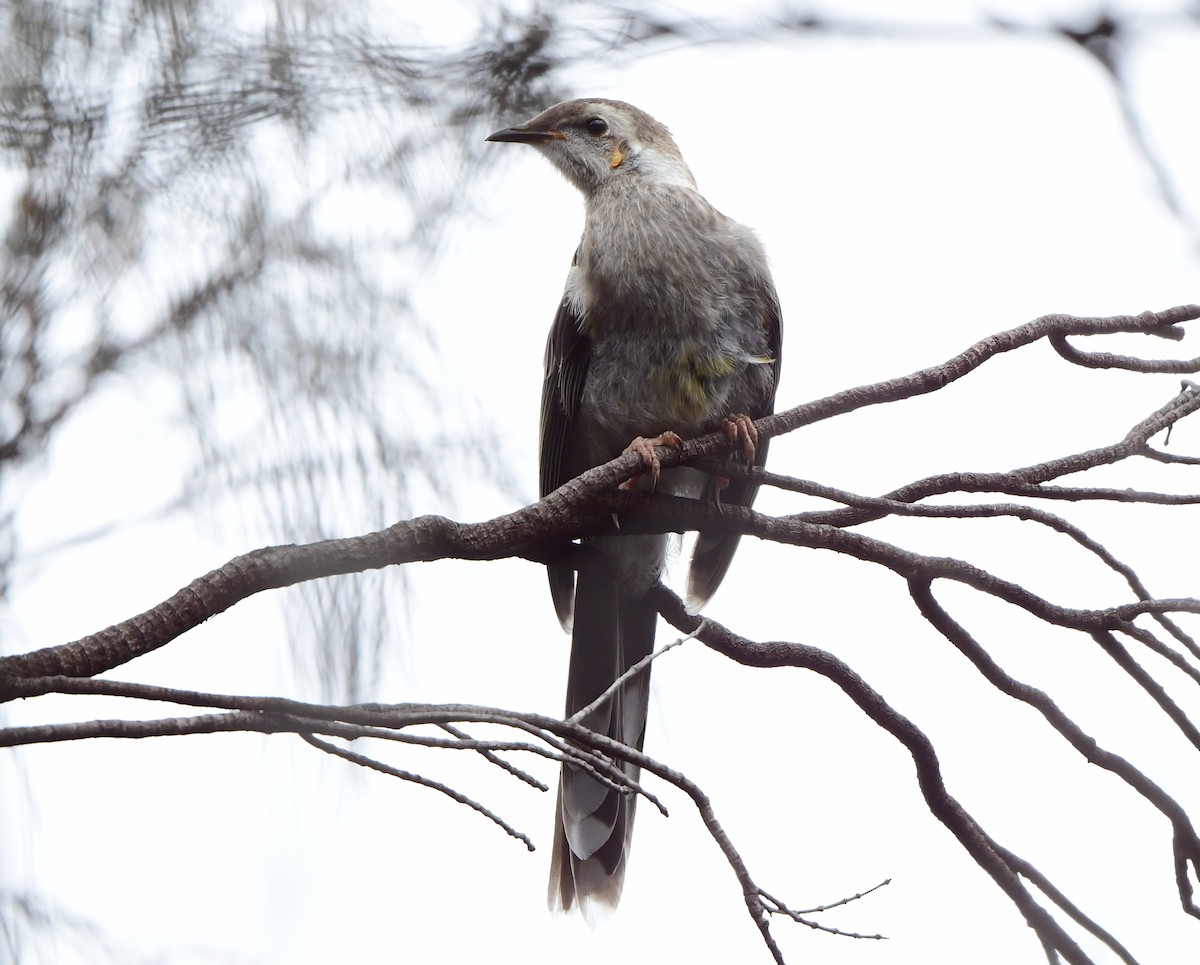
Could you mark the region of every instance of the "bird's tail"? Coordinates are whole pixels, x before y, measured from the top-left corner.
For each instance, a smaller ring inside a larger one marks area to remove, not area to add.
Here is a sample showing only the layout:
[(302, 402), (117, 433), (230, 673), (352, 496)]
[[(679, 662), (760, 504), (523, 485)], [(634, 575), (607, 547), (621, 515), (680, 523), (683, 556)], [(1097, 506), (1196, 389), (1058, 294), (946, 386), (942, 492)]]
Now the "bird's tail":
[[(576, 902), (590, 923), (612, 911), (620, 897), (633, 822), (636, 798), (601, 782), (582, 769), (564, 763), (561, 774), (548, 899), (551, 909), (570, 910)], [(602, 694), (624, 671), (652, 652), (657, 614), (646, 598), (621, 588), (607, 571), (600, 568), (580, 570), (577, 586), (565, 715), (570, 717)], [(588, 728), (640, 750), (643, 742), (649, 692), (648, 666), (581, 721)], [(636, 781), (640, 769), (630, 764), (622, 764), (626, 774)]]

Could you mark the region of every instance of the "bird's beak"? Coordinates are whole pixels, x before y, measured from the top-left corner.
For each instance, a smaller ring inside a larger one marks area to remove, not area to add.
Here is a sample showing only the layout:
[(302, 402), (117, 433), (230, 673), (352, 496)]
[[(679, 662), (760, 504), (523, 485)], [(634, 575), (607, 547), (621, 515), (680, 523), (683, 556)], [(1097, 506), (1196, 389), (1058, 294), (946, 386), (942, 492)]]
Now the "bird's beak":
[(534, 144), (540, 144), (555, 140), (564, 140), (566, 135), (554, 130), (541, 130), (531, 129), (527, 124), (500, 130), (489, 135), (485, 140), (497, 142), (508, 142)]

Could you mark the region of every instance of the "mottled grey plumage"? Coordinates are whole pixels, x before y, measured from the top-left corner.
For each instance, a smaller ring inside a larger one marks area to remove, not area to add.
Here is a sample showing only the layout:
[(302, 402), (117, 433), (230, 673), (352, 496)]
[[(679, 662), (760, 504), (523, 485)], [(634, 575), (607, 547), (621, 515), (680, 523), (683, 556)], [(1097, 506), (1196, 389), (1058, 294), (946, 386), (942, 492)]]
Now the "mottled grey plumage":
[[(754, 233), (715, 210), (701, 195), (667, 128), (639, 109), (619, 101), (586, 98), (557, 104), (523, 125), (496, 132), (489, 139), (533, 144), (581, 191), (587, 204), (584, 230), (548, 340), (542, 406), (541, 491), (544, 496), (583, 471), (620, 455), (635, 437), (651, 437), (668, 430), (691, 437), (726, 427), (732, 439), (746, 432), (730, 416), (760, 417), (772, 411), (780, 359), (780, 311), (763, 250)], [(602, 565), (579, 572), (550, 566), (551, 591), (560, 620), (573, 634), (566, 709), (568, 717), (589, 704), (653, 647), (656, 612), (645, 598), (664, 568), (669, 539), (660, 535), (612, 535), (591, 540)], [(550, 886), (550, 905), (569, 909), (577, 901), (590, 919), (597, 905), (614, 907), (621, 889), (635, 802), (575, 768), (563, 766)], [(645, 729), (649, 676), (645, 670), (584, 722), (593, 729), (640, 750)], [(717, 588), (737, 547), (737, 536), (701, 535), (689, 568), (689, 603), (701, 606)], [(712, 494), (713, 481), (695, 470), (679, 468), (662, 472), (657, 490), (698, 499)], [(736, 479), (719, 493), (723, 504), (750, 504), (758, 487)], [(766, 456), (766, 442), (758, 446), (758, 462)]]

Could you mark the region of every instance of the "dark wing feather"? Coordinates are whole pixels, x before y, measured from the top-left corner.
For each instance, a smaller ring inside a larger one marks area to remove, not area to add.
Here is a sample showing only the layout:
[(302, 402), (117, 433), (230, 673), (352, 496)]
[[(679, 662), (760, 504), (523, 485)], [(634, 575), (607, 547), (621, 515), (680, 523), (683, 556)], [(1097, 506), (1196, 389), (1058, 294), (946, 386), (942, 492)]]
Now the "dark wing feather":
[[(588, 467), (579, 465), (579, 459), (573, 451), (578, 445), (575, 423), (591, 353), (590, 339), (581, 333), (579, 318), (564, 298), (557, 312), (547, 340), (541, 414), (540, 493), (544, 497)], [(548, 566), (548, 575), (556, 612), (564, 628), (569, 630), (572, 622), (575, 573), (568, 567)]]
[[(728, 569), (740, 539), (740, 534), (726, 535), (702, 534), (697, 540), (690, 565), (687, 600), (690, 609), (696, 610), (703, 606), (716, 590)], [(760, 293), (763, 297), (760, 310), (772, 359), (772, 377), (769, 388), (765, 395), (757, 399), (749, 399), (747, 414), (755, 419), (774, 413), (774, 405), (781, 364), (782, 330), (781, 312), (777, 295), (768, 280)], [(731, 480), (727, 488), (720, 493), (720, 500), (723, 505), (751, 506), (760, 486), (744, 480)], [(764, 440), (758, 445), (757, 464), (764, 465), (769, 448), (769, 440)], [(710, 483), (708, 495), (713, 491)]]

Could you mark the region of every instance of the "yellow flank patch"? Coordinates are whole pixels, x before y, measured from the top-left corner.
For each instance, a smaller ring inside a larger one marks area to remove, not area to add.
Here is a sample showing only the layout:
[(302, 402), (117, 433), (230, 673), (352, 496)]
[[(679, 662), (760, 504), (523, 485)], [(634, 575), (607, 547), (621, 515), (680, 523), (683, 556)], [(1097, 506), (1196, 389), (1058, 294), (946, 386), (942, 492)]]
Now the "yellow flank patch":
[(702, 421), (711, 406), (711, 394), (714, 388), (714, 383), (731, 374), (736, 367), (733, 361), (721, 353), (690, 348), (685, 348), (671, 367), (662, 373), (659, 383), (668, 393), (673, 416), (685, 423)]
[(620, 165), (623, 159), (623, 155), (619, 148), (614, 148), (610, 158), (610, 168), (614, 169)]
[(682, 355), (682, 360), (696, 380), (705, 382), (721, 378), (730, 375), (734, 370), (734, 364), (732, 360), (722, 353), (710, 351), (706, 352), (699, 352), (688, 348)]

